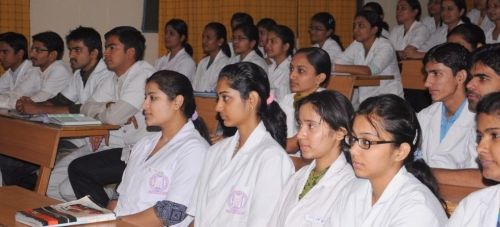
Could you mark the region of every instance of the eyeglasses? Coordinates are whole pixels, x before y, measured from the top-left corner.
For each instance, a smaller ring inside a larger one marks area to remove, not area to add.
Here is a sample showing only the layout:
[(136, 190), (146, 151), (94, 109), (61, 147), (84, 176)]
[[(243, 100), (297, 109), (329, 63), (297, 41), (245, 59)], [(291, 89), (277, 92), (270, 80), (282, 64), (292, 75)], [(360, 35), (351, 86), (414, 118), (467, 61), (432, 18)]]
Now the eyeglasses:
[(324, 31), (328, 30), (327, 29), (320, 27), (310, 26), (309, 29), (309, 31), (315, 32), (316, 31), (320, 31), (318, 32)]
[(362, 138), (358, 138), (354, 136), (350, 135), (346, 135), (344, 138), (345, 143), (351, 147), (353, 146), (355, 142), (357, 142), (360, 148), (367, 150), (371, 147), (371, 145), (383, 144), (392, 143), (397, 143), (397, 141), (372, 141)]
[(248, 40), (248, 37), (240, 36), (235, 36), (237, 37), (232, 37), (232, 41), (234, 42), (239, 41), (237, 42), (244, 40)]
[(32, 47), (31, 50), (33, 52), (39, 53), (47, 51), (50, 51), (47, 49), (45, 49), (37, 47)]

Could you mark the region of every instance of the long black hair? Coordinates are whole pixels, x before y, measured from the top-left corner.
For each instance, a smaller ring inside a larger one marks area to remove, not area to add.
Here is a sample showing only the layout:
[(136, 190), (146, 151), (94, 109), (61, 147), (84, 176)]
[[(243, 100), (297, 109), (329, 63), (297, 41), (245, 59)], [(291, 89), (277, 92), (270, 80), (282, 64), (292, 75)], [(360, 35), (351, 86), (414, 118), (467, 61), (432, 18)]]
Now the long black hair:
[(421, 143), (422, 131), (416, 113), (409, 103), (400, 97), (393, 94), (385, 94), (368, 98), (360, 104), (357, 115), (363, 115), (367, 116), (368, 120), (374, 125), (373, 121), (378, 121), (383, 129), (393, 136), (392, 140), (398, 146), (404, 143), (409, 144), (411, 148), (408, 156), (404, 159), (403, 164), (409, 172), (413, 174), (417, 178), (425, 185), (426, 185), (441, 203), (446, 212), (447, 208), (446, 204), (440, 195), (438, 184), (429, 167), (422, 159), (415, 160), (415, 152)]
[(274, 32), (281, 40), (283, 44), (289, 44), (289, 46), (287, 52), (287, 56), (292, 56), (295, 49), (295, 36), (293, 31), (288, 27), (284, 25), (278, 25), (271, 27), (268, 32)]
[(170, 26), (178, 33), (180, 37), (184, 36), (185, 37), (183, 41), (182, 42), (182, 46), (189, 55), (192, 56), (193, 54), (193, 50), (192, 46), (188, 43), (188, 27), (187, 23), (183, 20), (174, 18), (175, 19), (172, 19), (165, 24), (165, 31), (167, 27)]
[(363, 4), (362, 10), (364, 10), (371, 11), (376, 13), (380, 19), (380, 26), (381, 24), (380, 30), (385, 29), (385, 30), (389, 30), (389, 25), (384, 20), (384, 12), (382, 7), (379, 3), (375, 2), (369, 2), (364, 5)]
[(317, 22), (322, 24), (327, 30), (331, 30), (331, 33), (330, 38), (331, 38), (336, 41), (343, 51), (344, 49), (341, 41), (339, 36), (335, 34), (336, 26), (336, 22), (334, 16), (327, 12), (320, 12), (316, 14), (311, 18), (311, 21)]
[(329, 56), (327, 52), (320, 48), (316, 47), (309, 47), (307, 48), (303, 48), (298, 50), (295, 54), (295, 55), (300, 54), (304, 54), (306, 57), (309, 63), (314, 67), (316, 75), (318, 75), (322, 73), (324, 73), (326, 77), (324, 81), (320, 83), (320, 86), (326, 86), (328, 83), (331, 73), (331, 61)]
[[(161, 70), (156, 72), (150, 77), (146, 81), (146, 83), (153, 83), (157, 84), (160, 90), (167, 95), (170, 100), (176, 99), (174, 98), (179, 95), (183, 96), (184, 101), (181, 107), (182, 112), (185, 117), (192, 120), (195, 127), (203, 138), (210, 144), (211, 142), (209, 135), (208, 130), (202, 118), (195, 113), (196, 105), (192, 85), (187, 77), (177, 72), (168, 70)], [(193, 115), (195, 115), (195, 119), (193, 119)]]
[(265, 125), (266, 129), (277, 142), (284, 148), (286, 147), (286, 135), (287, 131), (286, 120), (286, 116), (276, 101), (274, 100), (268, 104), (267, 101), (270, 95), (270, 85), (265, 71), (259, 66), (250, 62), (239, 62), (241, 63), (232, 64), (225, 66), (220, 72), (218, 80), (227, 79), (230, 87), (235, 90), (239, 91), (240, 95), (243, 100), (248, 100), (250, 92), (255, 91), (258, 95), (260, 99), (259, 106), (256, 107), (257, 113)]
[(378, 16), (376, 12), (367, 10), (361, 10), (356, 13), (355, 18), (358, 17), (362, 17), (366, 19), (372, 27), (377, 27), (378, 29), (377, 34), (376, 32), (376, 37), (380, 37), (384, 28), (384, 23), (382, 19)]
[(258, 46), (259, 40), (259, 36), (258, 29), (255, 25), (251, 24), (243, 24), (236, 26), (233, 32), (233, 36), (235, 32), (239, 30), (245, 35), (249, 42), (255, 41), (255, 44), (253, 48), (252, 49), (261, 57), (263, 57), (263, 53), (259, 50)]
[(231, 53), (230, 48), (228, 44), (227, 36), (227, 32), (226, 28), (223, 24), (216, 22), (210, 22), (212, 23), (208, 23), (205, 27), (205, 29), (212, 29), (215, 33), (217, 40), (223, 39), (223, 42), (220, 48), (221, 48), (222, 52), (228, 57), (231, 57)]

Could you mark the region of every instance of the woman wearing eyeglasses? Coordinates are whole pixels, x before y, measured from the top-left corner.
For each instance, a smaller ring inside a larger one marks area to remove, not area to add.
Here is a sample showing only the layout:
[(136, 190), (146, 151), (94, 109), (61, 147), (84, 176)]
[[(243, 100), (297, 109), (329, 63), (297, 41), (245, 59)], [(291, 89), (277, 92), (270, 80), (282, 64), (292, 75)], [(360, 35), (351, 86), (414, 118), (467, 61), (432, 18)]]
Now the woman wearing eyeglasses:
[(343, 204), (339, 204), (332, 212), (330, 226), (419, 226), (432, 227), (444, 226), (447, 220), (443, 200), (439, 198), (438, 188), (435, 179), (432, 175), (428, 166), (422, 161), (414, 161), (414, 153), (420, 141), (421, 131), (416, 114), (410, 105), (401, 98), (391, 94), (367, 98), (359, 107), (352, 128), (352, 134), (346, 137), (345, 142), (351, 146), (350, 150), (353, 167), (356, 175), (359, 179), (355, 181), (348, 195)]
[(335, 57), (337, 57), (341, 54), (343, 50), (341, 42), (340, 37), (335, 34), (336, 24), (334, 17), (330, 13), (326, 12), (321, 12), (314, 15), (311, 19), (311, 23), (309, 29), (309, 33), (311, 42), (313, 43), (313, 47), (317, 47), (321, 48), (327, 52), (330, 58), (332, 63), (335, 61)]
[(263, 57), (263, 55), (258, 48), (259, 36), (258, 30), (256, 26), (252, 24), (243, 24), (236, 27), (233, 32), (232, 43), (235, 54), (235, 56), (231, 57), (229, 61), (230, 64), (241, 62), (251, 62), (261, 67), (267, 74), (268, 65)]
[(343, 141), (350, 128), (351, 121), (354, 111), (350, 101), (343, 95), (335, 91), (321, 91), (310, 95), (297, 102), (297, 110), (299, 129), (297, 136), (303, 158), (314, 159), (311, 164), (300, 169), (288, 182), (284, 189), (271, 221), (268, 226), (314, 226), (325, 223), (329, 216), (330, 207), (343, 198), (338, 194), (355, 179), (354, 173), (343, 152), (347, 150), (347, 146)]

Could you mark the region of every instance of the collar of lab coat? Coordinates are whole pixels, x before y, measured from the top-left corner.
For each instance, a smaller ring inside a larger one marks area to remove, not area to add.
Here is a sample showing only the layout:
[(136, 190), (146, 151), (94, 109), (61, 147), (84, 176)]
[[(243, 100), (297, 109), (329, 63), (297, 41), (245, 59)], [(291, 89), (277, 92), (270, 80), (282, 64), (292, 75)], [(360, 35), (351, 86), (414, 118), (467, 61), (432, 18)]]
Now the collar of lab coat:
[[(377, 205), (378, 204), (382, 204), (391, 200), (391, 198), (395, 196), (401, 189), (406, 183), (409, 179), (408, 173), (409, 174), (411, 175), (403, 165), (398, 172), (392, 179), (386, 187), (384, 191), (378, 200), (373, 206)], [(371, 198), (369, 201), (371, 204)], [(370, 193), (371, 195), (371, 191), (370, 189)]]
[[(315, 190), (315, 188), (318, 188), (330, 185), (335, 183), (336, 181), (334, 177), (334, 175), (339, 175), (343, 173), (341, 172), (349, 171), (353, 172), (352, 168), (348, 162), (343, 152), (338, 156), (338, 157), (331, 165), (325, 174), (316, 185), (310, 190)], [(302, 188), (305, 184), (309, 175), (316, 165), (316, 160), (314, 160), (311, 164), (303, 168), (307, 168), (307, 171), (305, 172), (306, 178), (305, 176), (302, 183), (298, 185), (300, 185)]]
[[(245, 143), (240, 148), (234, 157), (235, 158), (236, 158), (249, 152), (252, 152), (252, 148), (255, 144), (259, 144), (260, 142), (268, 132), (267, 131), (262, 121), (260, 121), (256, 128), (255, 128), (247, 139)], [(234, 150), (239, 139), (239, 131), (237, 131), (233, 137), (231, 143), (230, 142), (230, 147)]]

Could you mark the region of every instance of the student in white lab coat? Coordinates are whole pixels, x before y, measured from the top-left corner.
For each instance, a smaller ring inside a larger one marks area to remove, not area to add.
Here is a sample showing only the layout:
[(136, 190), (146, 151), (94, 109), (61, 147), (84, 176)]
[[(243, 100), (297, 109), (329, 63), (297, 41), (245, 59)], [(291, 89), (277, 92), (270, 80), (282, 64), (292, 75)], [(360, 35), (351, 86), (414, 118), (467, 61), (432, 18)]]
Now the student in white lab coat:
[(236, 27), (233, 31), (232, 43), (235, 54), (229, 61), (232, 64), (240, 62), (251, 62), (261, 67), (267, 73), (268, 68), (268, 64), (264, 59), (262, 54), (258, 48), (259, 37), (258, 28), (254, 25), (247, 24), (243, 24)]
[(467, 79), (467, 72), (470, 62), (469, 52), (463, 46), (453, 43), (445, 43), (432, 48), (426, 55), (423, 61), (426, 74), (426, 78), (425, 85), (429, 92), (434, 103), (430, 106), (422, 110), (418, 114), (419, 122), (422, 128), (422, 144), (420, 148), (422, 156), (426, 163), (433, 168), (459, 169), (470, 168), (479, 168), (476, 162), (477, 154), (475, 151), (475, 131), (474, 114), (468, 108), (465, 90), (465, 83)]
[[(243, 12), (235, 12), (231, 17), (230, 24), (232, 32), (233, 34), (234, 32), (236, 27), (240, 26), (238, 25), (246, 24), (253, 25), (254, 23), (253, 17), (247, 13)], [(235, 53), (233, 48), (233, 44), (232, 42), (228, 42), (228, 46), (229, 46), (231, 52), (231, 56), (235, 56)]]
[(381, 22), (381, 36), (385, 38), (388, 38), (389, 36), (389, 26), (387, 22), (384, 19), (385, 16), (384, 13), (382, 6), (378, 3), (374, 1), (370, 2), (369, 2), (363, 5), (362, 10), (366, 10), (375, 12), (380, 18)]
[(204, 92), (215, 91), (218, 76), (221, 69), (228, 64), (230, 56), (230, 50), (227, 41), (227, 32), (225, 27), (223, 24), (216, 22), (211, 22), (205, 26), (202, 36), (202, 46), (205, 56), (198, 64), (195, 77), (193, 80), (193, 87), (194, 91)]
[(427, 3), (428, 16), (424, 17), (421, 21), (428, 29), (430, 33), (430, 34), (434, 33), (441, 23), (441, 0), (429, 0)]
[(334, 67), (334, 72), (354, 74), (357, 75), (393, 75), (394, 79), (380, 81), (380, 86), (360, 87), (353, 94), (352, 102), (355, 107), (366, 98), (380, 94), (391, 93), (402, 97), (403, 93), (396, 53), (394, 50), (390, 41), (385, 38), (381, 37), (382, 22), (379, 16), (375, 12), (363, 10), (357, 13), (354, 20), (354, 36), (355, 40), (353, 42), (336, 61)]
[(347, 226), (351, 227), (366, 226), (402, 226), (409, 227), (413, 226), (440, 227), (446, 225), (447, 217), (443, 206), (444, 201), (440, 199), (436, 181), (432, 175), (428, 166), (421, 160), (415, 161), (414, 156), (421, 137), (421, 132), (415, 111), (405, 100), (392, 94), (388, 94), (368, 98), (360, 105), (354, 120), (352, 133), (346, 137), (346, 143), (351, 146), (350, 151), (353, 167), (357, 178), (351, 188), (347, 188), (348, 194), (343, 202), (336, 204), (331, 213), (330, 226)]
[(220, 113), (225, 126), (238, 128), (238, 132), (233, 136), (225, 139), (212, 146), (208, 151), (199, 181), (196, 187), (192, 202), (189, 207), (187, 213), (194, 217), (194, 226), (225, 226), (254, 227), (267, 226), (282, 190), (289, 177), (293, 174), (294, 170), (293, 164), (284, 150), (286, 139), (285, 115), (270, 95), (270, 88), (264, 70), (255, 64), (247, 62), (243, 62), (226, 66), (221, 72), (217, 86), (218, 101), (216, 105), (216, 111)]
[(500, 0), (488, 0), (488, 7), (487, 14), (493, 24), (492, 28), (491, 28), (485, 32), (486, 39), (486, 43), (490, 44), (495, 43), (500, 43)]
[(157, 126), (161, 131), (143, 138), (135, 144), (123, 175), (122, 180), (117, 189), (118, 199), (110, 201), (108, 205), (121, 219), (138, 226), (187, 226), (188, 223), (180, 224), (186, 216), (185, 212), (190, 203), (197, 180), (202, 168), (205, 155), (209, 147), (206, 127), (198, 117), (195, 111), (196, 107), (192, 88), (188, 78), (177, 72), (166, 70), (161, 70), (152, 75), (146, 82), (146, 97), (143, 106), (147, 126)]
[(290, 94), (290, 78), (289, 80), (291, 58), (295, 48), (295, 36), (293, 32), (289, 27), (282, 25), (278, 25), (271, 28), (267, 34), (268, 40), (266, 44), (266, 51), (270, 59), (272, 59), (272, 63), (268, 69), (268, 76), (272, 92), (277, 100), (282, 100), (286, 95)]
[[(496, 182), (500, 182), (500, 91), (486, 96), (477, 104), (477, 130), (478, 134), (477, 141), (478, 143), (477, 150), (482, 168), (482, 173), (485, 178)], [(498, 184), (481, 190), (474, 192), (463, 199), (455, 210), (448, 223), (448, 226), (453, 227), (480, 226), (500, 226), (500, 184)]]
[(196, 71), (196, 64), (192, 58), (193, 50), (191, 46), (188, 42), (188, 26), (184, 20), (174, 18), (168, 21), (165, 25), (165, 47), (168, 51), (168, 53), (160, 58), (155, 62), (154, 66), (156, 70), (170, 70), (178, 72), (184, 75), (190, 79), (190, 81), (193, 81)]
[(487, 14), (488, 7), (487, 0), (474, 0), (473, 3), (473, 8), (467, 13), (467, 17), (470, 19), (471, 23), (476, 25), (480, 27), (484, 32), (486, 32), (491, 29), (494, 25), (494, 24), (490, 19)]
[(290, 87), (292, 92), (284, 97), (279, 103), (280, 106), (286, 115), (287, 135), (287, 140), (286, 151), (291, 154), (297, 156), (301, 155), (298, 151), (299, 147), (298, 140), (296, 136), (298, 129), (297, 122), (295, 119), (295, 102), (308, 95), (314, 92), (325, 89), (323, 87), (327, 84), (331, 73), (331, 62), (327, 52), (322, 49), (314, 47), (299, 49), (293, 57), (290, 66)]
[(464, 23), (470, 23), (469, 18), (465, 15), (467, 10), (465, 0), (443, 0), (441, 3), (442, 10), (441, 12), (442, 26), (438, 27), (435, 32), (431, 33), (429, 39), (419, 48), (409, 48), (404, 51), (404, 56), (408, 59), (422, 59), (425, 55), (425, 53), (435, 46), (446, 42), (448, 32), (457, 26)]
[(313, 47), (318, 47), (326, 51), (329, 55), (332, 64), (338, 56), (342, 54), (343, 48), (340, 39), (340, 37), (335, 34), (336, 28), (336, 23), (334, 17), (330, 13), (326, 12), (320, 12), (311, 17), (311, 22), (309, 28), (309, 34), (311, 42), (313, 45)]
[(354, 110), (349, 100), (341, 94), (335, 91), (321, 91), (310, 95), (297, 102), (298, 121), (300, 128), (297, 135), (303, 157), (307, 159), (313, 159), (312, 163), (300, 169), (288, 182), (280, 198), (279, 203), (274, 212), (272, 220), (268, 226), (272, 227), (307, 226), (327, 225), (326, 221), (330, 215), (330, 208), (343, 199), (340, 193), (347, 188), (355, 177), (352, 167), (347, 161), (344, 153), (347, 149), (344, 138), (350, 130)]
[(31, 61), (28, 60), (28, 43), (26, 38), (22, 34), (13, 32), (8, 32), (0, 34), (0, 63), (5, 71), (3, 75), (0, 78), (0, 108), (14, 109), (16, 102), (20, 97), (33, 95), (41, 89), (41, 76), (38, 68), (33, 67)]
[(399, 25), (393, 28), (390, 33), (388, 38), (399, 55), (400, 59), (405, 59), (403, 50), (410, 47), (416, 48), (420, 48), (425, 42), (429, 38), (430, 34), (427, 28), (424, 24), (419, 21), (421, 13), (421, 6), (418, 0), (399, 0), (396, 7), (396, 18)]
[(265, 60), (269, 63), (269, 61), (265, 47), (268, 41), (268, 36), (267, 36), (271, 28), (277, 25), (276, 21), (270, 18), (262, 18), (262, 19), (258, 21), (256, 25), (259, 33), (259, 38), (258, 47), (261, 52), (262, 53)]
[(465, 47), (471, 53), (481, 46), (485, 45), (485, 36), (483, 31), (478, 26), (471, 23), (463, 24), (457, 26), (448, 33), (447, 38), (447, 43), (456, 43), (461, 45)]

